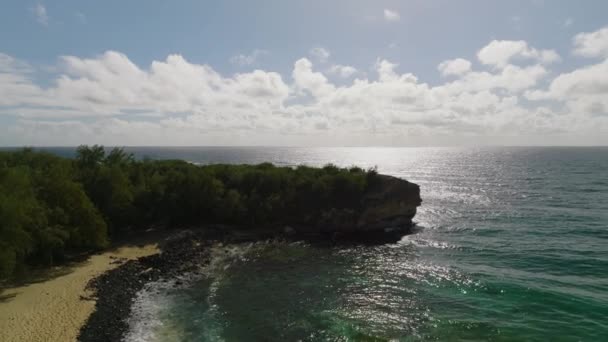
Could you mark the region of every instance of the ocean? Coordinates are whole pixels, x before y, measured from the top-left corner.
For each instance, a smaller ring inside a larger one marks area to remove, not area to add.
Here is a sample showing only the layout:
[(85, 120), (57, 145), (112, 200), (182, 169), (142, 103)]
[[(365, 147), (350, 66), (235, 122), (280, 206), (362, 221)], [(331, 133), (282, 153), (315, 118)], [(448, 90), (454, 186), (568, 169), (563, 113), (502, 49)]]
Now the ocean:
[[(126, 149), (140, 157), (159, 159), (182, 159), (195, 163), (258, 163), (267, 161), (280, 165), (322, 165), (330, 163), (342, 166), (378, 167), (378, 172), (404, 178), (420, 185), (423, 202), (415, 218), (416, 232), (395, 244), (323, 248), (301, 243), (260, 242), (255, 244), (215, 246), (211, 263), (196, 274), (188, 275), (179, 287), (168, 281), (151, 284), (139, 294), (135, 304), (128, 341), (517, 341), (608, 341), (608, 148), (598, 147), (391, 148), (134, 147)], [(54, 153), (70, 156), (74, 149), (50, 148)]]

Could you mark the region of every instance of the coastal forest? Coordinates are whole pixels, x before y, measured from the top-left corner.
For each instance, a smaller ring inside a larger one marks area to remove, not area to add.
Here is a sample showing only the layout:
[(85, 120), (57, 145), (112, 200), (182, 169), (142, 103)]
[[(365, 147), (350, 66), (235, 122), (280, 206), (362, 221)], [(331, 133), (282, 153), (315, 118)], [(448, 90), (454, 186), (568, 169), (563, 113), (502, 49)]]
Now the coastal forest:
[(120, 148), (107, 149), (102, 146), (78, 146), (75, 158), (65, 158), (28, 148), (16, 151), (0, 152), (0, 279), (7, 279), (36, 267), (45, 267), (63, 262), (71, 256), (97, 251), (107, 247), (111, 241), (139, 233), (153, 225), (177, 228), (215, 223), (244, 226), (279, 224), (283, 222), (298, 222), (304, 224), (320, 223), (338, 216), (342, 219), (358, 209), (361, 197), (376, 174), (374, 169), (342, 168), (330, 165), (321, 168), (303, 167), (278, 167), (268, 163), (256, 165), (234, 165), (218, 164), (201, 166), (178, 160), (136, 160), (133, 155)]

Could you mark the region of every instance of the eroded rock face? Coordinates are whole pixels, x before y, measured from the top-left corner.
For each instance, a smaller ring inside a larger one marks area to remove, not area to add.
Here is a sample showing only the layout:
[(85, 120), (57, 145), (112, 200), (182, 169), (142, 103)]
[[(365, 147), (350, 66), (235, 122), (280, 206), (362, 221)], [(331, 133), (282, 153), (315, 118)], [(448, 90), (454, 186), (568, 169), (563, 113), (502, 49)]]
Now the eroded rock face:
[(416, 213), (417, 207), (421, 205), (420, 189), (418, 185), (399, 178), (383, 175), (377, 175), (371, 179), (367, 192), (361, 200), (361, 206), (357, 209), (339, 209), (331, 208), (324, 212), (317, 225), (309, 226), (300, 226), (296, 229), (298, 233), (309, 234), (336, 234), (341, 237), (350, 237), (365, 239), (372, 235), (394, 234), (401, 236), (409, 232), (413, 225), (412, 220)]
[(417, 207), (421, 205), (420, 189), (418, 185), (399, 178), (383, 175), (377, 175), (372, 183), (363, 199), (363, 210), (359, 216), (355, 229), (359, 231), (369, 231), (393, 229), (409, 229), (412, 225), (412, 220), (416, 213)]
[(393, 241), (410, 232), (413, 225), (412, 220), (422, 202), (418, 185), (399, 178), (383, 175), (377, 175), (371, 178), (366, 192), (360, 200), (360, 205), (356, 208), (328, 208), (313, 222), (300, 222), (296, 219), (269, 226), (254, 226), (205, 225), (203, 230), (210, 239), (237, 242), (254, 241), (279, 237), (295, 240), (338, 240), (342, 239), (364, 241)]

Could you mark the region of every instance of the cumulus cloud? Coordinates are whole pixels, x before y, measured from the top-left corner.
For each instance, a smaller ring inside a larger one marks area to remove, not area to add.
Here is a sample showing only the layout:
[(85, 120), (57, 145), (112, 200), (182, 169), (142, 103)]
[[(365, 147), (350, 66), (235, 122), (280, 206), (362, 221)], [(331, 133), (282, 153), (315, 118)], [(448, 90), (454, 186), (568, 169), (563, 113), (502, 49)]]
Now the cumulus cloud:
[(33, 13), (35, 17), (37, 22), (42, 25), (47, 26), (49, 22), (49, 17), (46, 10), (45, 6), (39, 3), (37, 3), (34, 7), (30, 8), (31, 12)]
[(553, 50), (539, 50), (528, 46), (527, 42), (521, 40), (517, 41), (503, 40), (494, 40), (477, 52), (477, 57), (481, 63), (499, 68), (505, 67), (507, 65), (515, 59), (530, 59), (545, 64), (553, 63), (561, 60), (560, 56)]
[(547, 70), (543, 67), (539, 65), (535, 65), (526, 67), (521, 67), (513, 65), (507, 65), (498, 72), (494, 73), (479, 71), (470, 72), (466, 74), (462, 78), (446, 84), (441, 88), (451, 92), (456, 92), (467, 91), (476, 92), (486, 90), (501, 91), (505, 91), (509, 93), (517, 93), (535, 86), (547, 75)]
[(242, 66), (248, 66), (256, 63), (260, 57), (268, 54), (269, 52), (265, 50), (258, 49), (254, 49), (250, 54), (239, 54), (234, 56), (230, 58), (230, 62), (235, 65)]
[(470, 61), (460, 58), (456, 58), (458, 59), (447, 60), (443, 62), (438, 65), (438, 69), (443, 76), (447, 76), (452, 75), (459, 76), (468, 73), (471, 69), (472, 65)]
[(6, 54), (0, 52), (0, 73), (9, 73), (13, 72), (24, 73), (29, 73), (33, 71), (33, 68), (27, 63), (16, 59)]
[(401, 17), (400, 16), (399, 12), (389, 9), (384, 9), (383, 13), (384, 15), (384, 19), (389, 22), (394, 22), (399, 21)]
[(574, 46), (574, 54), (585, 57), (608, 57), (608, 27), (605, 27), (596, 31), (588, 33), (580, 33), (575, 36), (573, 40)]
[(561, 74), (552, 81), (547, 90), (535, 90), (526, 92), (526, 97), (531, 100), (551, 100), (565, 103), (567, 109), (578, 114), (587, 114), (608, 116), (608, 59), (601, 63), (581, 68), (568, 73)]
[(327, 61), (331, 55), (331, 53), (326, 49), (322, 47), (314, 47), (316, 48), (312, 48), (309, 52), (309, 54), (318, 60), (318, 61), (323, 63)]
[(585, 66), (572, 71), (561, 74), (551, 81), (547, 89), (528, 90), (525, 95), (529, 100), (544, 101), (550, 101), (561, 104), (562, 111), (576, 113), (580, 115), (589, 115), (595, 117), (608, 117), (608, 26), (593, 32), (577, 34), (573, 40), (574, 54), (586, 57), (605, 57), (603, 61), (599, 63)]
[[(5, 54), (0, 54), (0, 116), (10, 117), (11, 124), (0, 126), (0, 142), (16, 144), (76, 144), (84, 142), (127, 144), (289, 144), (381, 143), (435, 141), (432, 137), (469, 137), (474, 142), (480, 140), (474, 137), (502, 136), (513, 137), (511, 143), (519, 143), (522, 135), (533, 136), (575, 134), (582, 136), (601, 136), (608, 131), (608, 62), (604, 61), (545, 79), (551, 74), (543, 64), (541, 52), (525, 44), (507, 57), (490, 59), (489, 67), (474, 68), (471, 62), (461, 58), (443, 61), (437, 68), (444, 75), (458, 76), (435, 85), (426, 83), (394, 62), (381, 58), (374, 63), (374, 72), (367, 76), (346, 65), (334, 64), (329, 68), (303, 57), (294, 62), (291, 74), (284, 78), (277, 72), (261, 70), (225, 75), (208, 65), (193, 63), (180, 55), (172, 55), (145, 66), (136, 65), (123, 53), (112, 51), (93, 57), (64, 56), (60, 58), (59, 72), (46, 87), (36, 83), (36, 68)], [(335, 84), (326, 76), (330, 73), (352, 78)], [(532, 59), (533, 65), (514, 65), (518, 58)]]
[[(169, 55), (165, 61), (154, 61), (147, 70), (143, 70), (129, 60), (127, 56), (118, 52), (109, 51), (95, 58), (85, 59), (72, 56), (61, 57), (63, 74), (56, 79), (53, 86), (45, 89), (35, 86), (24, 73), (16, 69), (0, 74), (0, 87), (4, 94), (15, 94), (11, 96), (3, 96), (4, 102), (9, 101), (9, 105), (21, 104), (18, 115), (24, 117), (91, 117), (125, 115), (133, 112), (170, 114), (181, 112), (202, 113), (208, 111), (212, 108), (222, 115), (247, 116), (256, 111), (270, 112), (279, 108), (288, 95), (289, 89), (278, 73), (257, 70), (247, 73), (240, 73), (230, 77), (224, 77), (209, 66), (190, 63), (180, 55)], [(3, 108), (1, 112), (14, 112), (16, 110)]]
[(0, 109), (3, 106), (20, 106), (25, 104), (37, 96), (40, 92), (40, 88), (31, 81), (30, 75), (34, 70), (26, 63), (18, 60), (6, 54), (0, 53), (0, 95)]
[(336, 74), (344, 78), (347, 78), (353, 76), (356, 72), (357, 74), (357, 69), (351, 66), (337, 64), (332, 66), (329, 70), (330, 73)]
[(322, 97), (334, 91), (334, 87), (322, 73), (313, 71), (313, 65), (308, 59), (302, 58), (295, 63), (292, 75), (294, 80), (295, 89), (306, 92), (316, 97)]

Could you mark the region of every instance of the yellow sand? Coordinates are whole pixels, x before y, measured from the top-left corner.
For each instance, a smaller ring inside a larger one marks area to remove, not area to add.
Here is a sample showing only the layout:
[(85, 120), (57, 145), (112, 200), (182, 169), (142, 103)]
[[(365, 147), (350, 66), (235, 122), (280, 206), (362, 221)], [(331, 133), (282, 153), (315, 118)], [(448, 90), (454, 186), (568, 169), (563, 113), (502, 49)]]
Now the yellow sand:
[(67, 274), (49, 280), (20, 287), (7, 289), (0, 293), (0, 342), (30, 342), (75, 341), (80, 328), (94, 309), (95, 302), (91, 300), (82, 300), (81, 296), (87, 297), (91, 295), (90, 291), (86, 291), (85, 287), (89, 280), (102, 273), (118, 266), (110, 263), (118, 258), (133, 259), (142, 256), (153, 254), (159, 252), (154, 244), (142, 247), (124, 247), (91, 257), (85, 262), (75, 267), (59, 269)]

